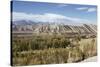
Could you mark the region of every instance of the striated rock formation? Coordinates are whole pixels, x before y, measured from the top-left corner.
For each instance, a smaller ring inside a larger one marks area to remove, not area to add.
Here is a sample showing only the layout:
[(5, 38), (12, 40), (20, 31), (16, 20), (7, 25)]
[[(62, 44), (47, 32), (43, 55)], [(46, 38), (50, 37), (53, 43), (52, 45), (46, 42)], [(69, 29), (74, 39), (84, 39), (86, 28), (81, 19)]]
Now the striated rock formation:
[(50, 24), (48, 23), (46, 24), (36, 24), (32, 25), (34, 24), (30, 25), (13, 25), (12, 28), (12, 33), (15, 35), (20, 35), (25, 36), (23, 35), (27, 36), (25, 35), (29, 36), (28, 35), (30, 36), (35, 33), (35, 34), (39, 34), (37, 35), (42, 34), (52, 34), (50, 35), (55, 34), (60, 34), (67, 35), (65, 34), (69, 35), (69, 38), (71, 34), (72, 36), (75, 35), (79, 35), (84, 36), (85, 35), (89, 36), (93, 35), (96, 36), (97, 32), (97, 26), (92, 24), (88, 24), (78, 25), (70, 25), (58, 24), (54, 23)]

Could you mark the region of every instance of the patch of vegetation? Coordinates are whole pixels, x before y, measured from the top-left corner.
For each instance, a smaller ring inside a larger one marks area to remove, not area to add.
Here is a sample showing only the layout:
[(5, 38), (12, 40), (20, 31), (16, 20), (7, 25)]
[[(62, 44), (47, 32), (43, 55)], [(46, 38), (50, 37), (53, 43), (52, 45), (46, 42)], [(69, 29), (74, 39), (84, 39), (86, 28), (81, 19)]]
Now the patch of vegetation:
[(40, 64), (50, 64), (63, 63), (78, 62), (85, 59), (86, 58), (97, 55), (97, 51), (96, 40), (95, 38), (88, 39), (84, 39), (80, 37), (77, 37), (71, 40), (65, 37), (65, 36), (49, 35), (45, 36), (47, 35), (43, 36), (44, 35), (40, 36), (33, 36), (32, 39), (22, 38), (13, 38), (12, 42), (13, 48), (12, 46), (13, 56), (12, 62), (13, 60), (13, 65), (25, 65)]

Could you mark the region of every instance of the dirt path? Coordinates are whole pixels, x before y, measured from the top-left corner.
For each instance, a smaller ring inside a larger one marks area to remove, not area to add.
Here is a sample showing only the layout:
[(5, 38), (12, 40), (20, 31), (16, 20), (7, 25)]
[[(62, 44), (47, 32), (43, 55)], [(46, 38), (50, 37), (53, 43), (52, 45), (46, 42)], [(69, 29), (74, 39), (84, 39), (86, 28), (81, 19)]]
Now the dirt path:
[(95, 57), (91, 57), (80, 62), (96, 62), (97, 60), (97, 56), (93, 56)]

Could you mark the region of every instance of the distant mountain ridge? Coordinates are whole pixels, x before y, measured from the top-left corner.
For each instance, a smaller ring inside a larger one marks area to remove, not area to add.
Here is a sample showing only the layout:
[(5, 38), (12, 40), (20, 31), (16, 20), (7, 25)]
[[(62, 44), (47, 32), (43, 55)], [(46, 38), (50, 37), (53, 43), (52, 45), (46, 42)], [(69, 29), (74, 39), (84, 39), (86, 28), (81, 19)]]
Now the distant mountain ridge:
[(36, 24), (38, 23), (28, 20), (20, 20), (16, 21), (13, 21), (13, 24), (16, 25), (31, 25)]
[(34, 20), (35, 21), (31, 20), (24, 20), (26, 19), (22, 20), (18, 20), (12, 21), (14, 25), (27, 25), (40, 24), (60, 24), (69, 25), (76, 24), (74, 25), (80, 24), (81, 24), (81, 23), (73, 21), (68, 19), (58, 18), (59, 19), (55, 19), (47, 21), (40, 21), (42, 20), (38, 21)]

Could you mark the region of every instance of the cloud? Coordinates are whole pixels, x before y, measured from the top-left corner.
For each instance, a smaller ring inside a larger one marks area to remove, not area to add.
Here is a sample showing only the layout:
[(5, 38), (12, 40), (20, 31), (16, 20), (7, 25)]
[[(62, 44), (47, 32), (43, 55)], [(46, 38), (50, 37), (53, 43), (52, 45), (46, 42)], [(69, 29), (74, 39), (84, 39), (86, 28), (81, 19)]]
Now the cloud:
[(66, 4), (58, 4), (58, 7), (65, 7), (69, 5)]
[(55, 22), (56, 23), (64, 23), (65, 24), (70, 23), (68, 24), (75, 23), (90, 23), (90, 21), (85, 19), (78, 18), (65, 16), (63, 15), (50, 13), (38, 14), (31, 14), (18, 12), (13, 12), (12, 14), (13, 16), (12, 21), (26, 20), (30, 20), (36, 22), (47, 22), (51, 23)]
[(88, 12), (95, 12), (96, 10), (96, 8), (90, 8), (89, 7)]
[(24, 20), (24, 19), (38, 22), (40, 21), (45, 22), (52, 21), (53, 23), (53, 20), (60, 19), (65, 19), (66, 17), (62, 15), (55, 14), (51, 13), (39, 14), (30, 14), (24, 13), (14, 12), (12, 13), (13, 15), (13, 21), (20, 20)]
[(94, 12), (98, 9), (94, 8), (84, 7), (79, 7), (81, 8), (76, 8), (77, 10), (89, 12)]
[(78, 8), (75, 9), (79, 10), (87, 10), (89, 8), (87, 7), (82, 7)]

